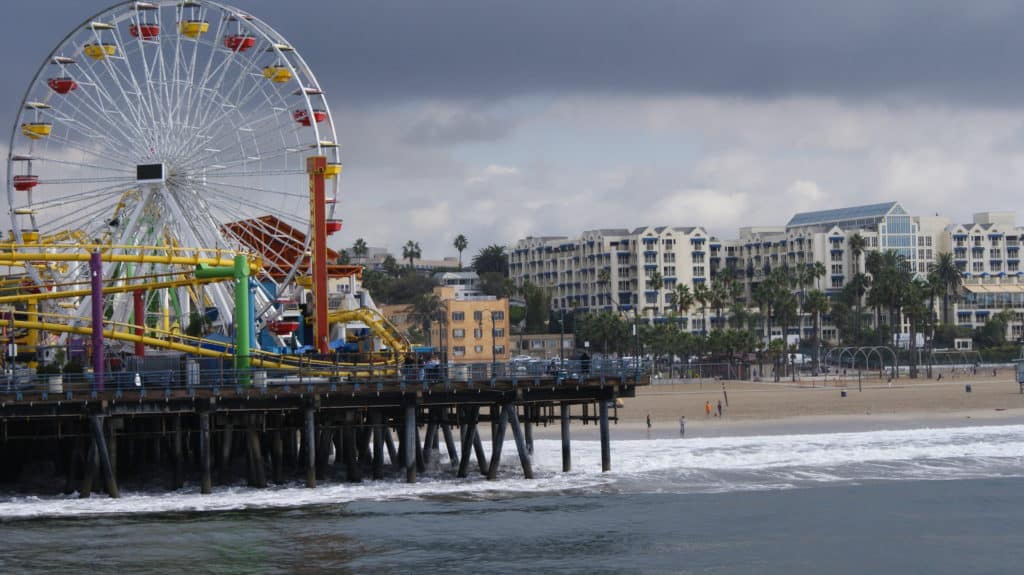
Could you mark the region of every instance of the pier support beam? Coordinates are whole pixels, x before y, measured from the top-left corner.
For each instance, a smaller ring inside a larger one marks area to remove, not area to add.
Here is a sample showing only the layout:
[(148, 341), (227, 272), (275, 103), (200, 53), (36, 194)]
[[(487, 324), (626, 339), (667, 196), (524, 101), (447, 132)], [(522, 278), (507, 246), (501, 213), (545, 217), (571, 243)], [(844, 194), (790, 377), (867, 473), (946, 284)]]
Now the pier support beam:
[(404, 427), (402, 441), (403, 462), (406, 472), (406, 483), (415, 483), (417, 470), (416, 465), (416, 443), (417, 428), (416, 421), (416, 405), (413, 403), (407, 403), (404, 408)]
[(451, 428), (446, 419), (440, 423), (450, 461), (452, 468), (456, 469), (460, 467), (460, 460), (457, 448), (454, 439)]
[(520, 424), (517, 413), (517, 409), (514, 403), (510, 402), (505, 405), (504, 409), (507, 414), (504, 418), (507, 418), (513, 434), (522, 468), (526, 479), (532, 479), (533, 475), (532, 464), (529, 451)]
[(343, 447), (342, 452), (345, 463), (347, 481), (357, 483), (362, 481), (362, 472), (361, 467), (357, 459), (357, 454), (358, 450), (356, 442), (356, 437), (354, 425), (354, 413), (350, 410), (345, 413), (345, 422), (343, 428)]
[(218, 475), (218, 481), (221, 485), (230, 483), (230, 466), (234, 431), (232, 422), (229, 418), (225, 423), (221, 433), (219, 470)]
[(525, 444), (530, 455), (534, 454), (533, 427), (533, 420), (537, 406), (527, 405), (523, 405), (524, 409)]
[(89, 417), (95, 447), (104, 479), (106, 491), (111, 498), (119, 498), (119, 491), (116, 479), (116, 474), (111, 462), (107, 448), (104, 431), (103, 418), (97, 415), (93, 415)]
[(563, 401), (560, 405), (561, 441), (562, 453), (562, 464), (563, 472), (571, 472), (571, 455), (570, 432), (570, 404)]
[(374, 480), (383, 479), (384, 474), (383, 470), (384, 452), (384, 427), (382, 422), (383, 418), (381, 411), (379, 409), (371, 412), (370, 416), (372, 424), (372, 441), (373, 445), (372, 452), (372, 476)]
[(306, 460), (305, 464), (306, 470), (306, 488), (315, 488), (317, 484), (316, 471), (316, 461), (315, 416), (313, 407), (306, 407), (304, 411), (305, 429), (304, 435)]
[(397, 467), (404, 465), (404, 461), (399, 461), (398, 451), (396, 448), (390, 427), (385, 425), (382, 429), (383, 437), (389, 458), (389, 462), (393, 465)]
[(480, 474), (485, 476), (488, 474), (489, 470), (488, 460), (485, 454), (478, 427), (473, 439), (473, 446), (479, 468)]
[(277, 427), (271, 432), (271, 449), (272, 481), (277, 485), (283, 484), (283, 455), (284, 449), (283, 432), (281, 429), (282, 422), (278, 420)]
[(599, 400), (599, 413), (601, 452), (602, 468), (602, 472), (607, 472), (611, 470), (610, 441), (607, 399), (603, 398)]
[(200, 434), (199, 442), (200, 446), (201, 490), (201, 494), (210, 494), (212, 490), (211, 465), (210, 413), (206, 411), (199, 412)]
[(252, 486), (259, 488), (267, 488), (266, 473), (260, 437), (260, 428), (257, 416), (250, 416), (247, 427), (247, 445), (248, 457)]
[(174, 430), (174, 435), (172, 439), (172, 452), (174, 461), (173, 478), (173, 490), (181, 489), (184, 484), (183, 438), (182, 421), (180, 413), (173, 416)]
[(98, 473), (98, 458), (97, 447), (94, 441), (87, 441), (87, 453), (88, 453), (83, 471), (83, 477), (80, 485), (79, 494), (79, 498), (88, 499), (91, 495), (94, 481)]
[[(466, 423), (462, 438), (462, 456), (458, 468), (457, 477), (464, 478), (468, 476), (468, 468), (472, 455), (472, 451), (476, 445), (480, 445), (480, 451), (482, 451), (482, 445), (479, 441), (477, 425), (479, 420), (479, 406), (469, 406), (465, 410)], [(484, 462), (480, 462), (481, 473), (487, 468)]]
[[(487, 475), (487, 480), (495, 480), (497, 477), (497, 472), (500, 462), (501, 453), (509, 417), (507, 409), (500, 409), (500, 415), (497, 422), (497, 430), (492, 441), (494, 447), (491, 454), (490, 464)], [(492, 415), (496, 410), (492, 405)]]

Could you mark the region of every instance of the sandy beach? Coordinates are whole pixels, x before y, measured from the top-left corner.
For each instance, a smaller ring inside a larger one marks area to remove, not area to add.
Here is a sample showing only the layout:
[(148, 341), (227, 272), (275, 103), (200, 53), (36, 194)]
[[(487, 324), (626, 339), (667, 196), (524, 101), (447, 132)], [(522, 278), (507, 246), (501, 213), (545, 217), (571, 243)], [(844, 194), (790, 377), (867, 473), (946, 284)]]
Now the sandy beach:
[[(994, 377), (990, 370), (975, 374), (943, 372), (943, 380), (904, 377), (894, 380), (864, 377), (859, 388), (857, 378), (769, 382), (721, 381), (706, 379), (700, 382), (658, 383), (638, 389), (636, 398), (623, 399), (624, 407), (617, 410), (619, 419), (617, 426), (622, 431), (645, 432), (648, 414), (651, 419), (651, 433), (659, 436), (678, 435), (678, 420), (681, 415), (687, 418), (687, 435), (727, 435), (753, 433), (811, 432), (818, 430), (836, 431), (902, 427), (965, 425), (988, 422), (1024, 423), (1024, 399), (1012, 370), (1002, 369)], [(718, 401), (722, 402), (722, 417), (717, 417)], [(710, 417), (705, 412), (705, 402), (712, 406)]]

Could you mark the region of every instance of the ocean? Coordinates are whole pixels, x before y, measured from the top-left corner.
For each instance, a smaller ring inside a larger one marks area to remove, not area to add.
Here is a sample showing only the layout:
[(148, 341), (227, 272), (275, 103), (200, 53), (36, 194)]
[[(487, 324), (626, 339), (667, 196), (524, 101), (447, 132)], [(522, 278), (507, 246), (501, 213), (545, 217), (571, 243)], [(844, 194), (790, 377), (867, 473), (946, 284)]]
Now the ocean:
[(560, 443), (553, 438), (535, 441), (535, 480), (522, 480), (513, 444), (506, 446), (500, 481), (454, 480), (443, 456), (414, 486), (403, 483), (397, 474), (383, 482), (327, 484), (313, 490), (294, 484), (267, 489), (219, 488), (209, 497), (196, 492), (124, 492), (122, 499), (0, 495), (0, 572), (5, 573), (448, 573), (680, 573), (709, 574), (1024, 573), (1024, 425), (1013, 424), (802, 434), (687, 438), (630, 436), (612, 441), (613, 472), (601, 474), (599, 443), (591, 440), (573, 441), (573, 473), (561, 474)]

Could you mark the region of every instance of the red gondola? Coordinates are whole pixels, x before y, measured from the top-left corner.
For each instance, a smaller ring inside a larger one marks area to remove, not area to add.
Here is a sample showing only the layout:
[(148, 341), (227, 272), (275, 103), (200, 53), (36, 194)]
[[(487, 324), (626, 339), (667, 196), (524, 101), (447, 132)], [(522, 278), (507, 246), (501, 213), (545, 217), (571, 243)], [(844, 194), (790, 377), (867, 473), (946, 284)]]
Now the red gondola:
[(160, 29), (158, 25), (154, 24), (147, 24), (133, 24), (130, 28), (130, 34), (134, 37), (138, 37), (144, 40), (150, 40), (157, 37), (159, 35)]
[(326, 220), (326, 231), (328, 235), (334, 234), (342, 229), (342, 220)]
[(66, 94), (74, 90), (78, 87), (77, 83), (69, 77), (58, 77), (56, 78), (52, 78), (47, 81), (47, 85), (55, 92), (59, 94)]
[(317, 109), (313, 110), (312, 115), (312, 121), (307, 110), (303, 109), (293, 111), (293, 119), (304, 126), (311, 126), (313, 120), (318, 123), (322, 122), (327, 118), (327, 114), (325, 110)]
[(272, 332), (279, 335), (286, 335), (295, 332), (299, 327), (299, 322), (293, 321), (272, 321), (267, 324), (268, 329)]
[(13, 177), (13, 183), (16, 190), (21, 191), (29, 191), (38, 185), (38, 176), (34, 175), (17, 175)]
[(254, 47), (256, 42), (255, 37), (243, 35), (229, 35), (224, 37), (224, 46), (230, 50), (237, 52), (244, 52)]

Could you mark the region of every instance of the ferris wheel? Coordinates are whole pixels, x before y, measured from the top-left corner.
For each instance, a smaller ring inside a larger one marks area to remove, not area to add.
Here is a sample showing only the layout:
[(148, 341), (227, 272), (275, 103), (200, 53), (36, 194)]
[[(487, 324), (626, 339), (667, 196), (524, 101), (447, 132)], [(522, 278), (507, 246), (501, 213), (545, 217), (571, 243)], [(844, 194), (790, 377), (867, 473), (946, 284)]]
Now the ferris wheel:
[[(9, 143), (7, 195), (11, 241), (37, 245), (49, 251), (71, 250), (76, 245), (103, 245), (112, 250), (174, 248), (233, 249), (263, 255), (264, 274), (257, 294), (265, 312), (305, 265), (312, 236), (306, 158), (315, 155), (328, 157), (327, 211), (329, 232), (340, 228), (340, 220), (333, 219), (341, 166), (335, 129), (323, 91), (302, 57), (280, 33), (250, 14), (219, 2), (159, 0), (151, 2), (124, 2), (96, 14), (71, 31), (49, 55), (28, 86)], [(184, 318), (192, 310), (218, 309), (220, 322), (231, 323), (231, 287), (212, 285), (192, 290), (167, 290), (163, 297)], [(25, 268), (33, 283), (49, 287), (75, 284), (88, 276), (87, 264), (71, 262)], [(131, 277), (165, 277), (185, 272), (156, 263), (145, 266), (112, 265), (104, 269), (108, 282)], [(116, 321), (131, 313), (131, 303), (121, 295), (107, 301)]]

